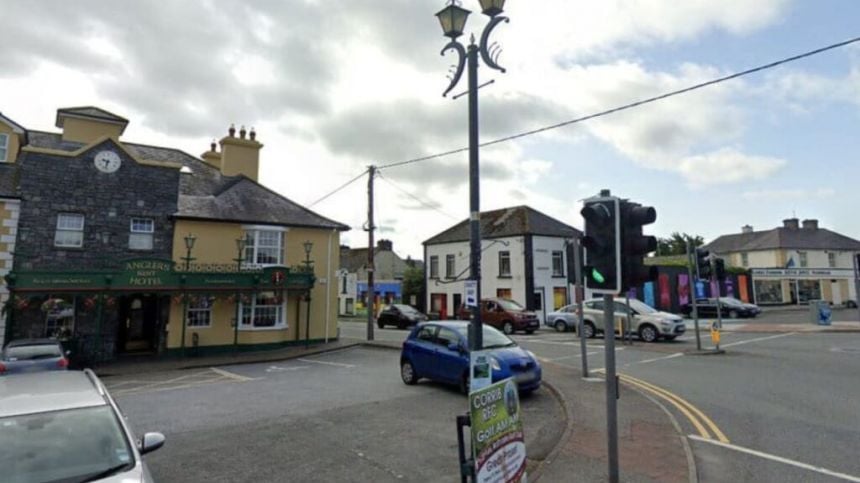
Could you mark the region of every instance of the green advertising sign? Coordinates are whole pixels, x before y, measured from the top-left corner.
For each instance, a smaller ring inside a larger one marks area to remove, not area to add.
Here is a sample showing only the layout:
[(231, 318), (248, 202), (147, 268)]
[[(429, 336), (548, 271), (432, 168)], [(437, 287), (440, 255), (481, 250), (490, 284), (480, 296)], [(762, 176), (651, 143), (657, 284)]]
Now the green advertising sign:
[(471, 418), (472, 447), (475, 464), (476, 481), (480, 483), (526, 482), (526, 452), (517, 385), (512, 379), (507, 379), (470, 393), (469, 398)]

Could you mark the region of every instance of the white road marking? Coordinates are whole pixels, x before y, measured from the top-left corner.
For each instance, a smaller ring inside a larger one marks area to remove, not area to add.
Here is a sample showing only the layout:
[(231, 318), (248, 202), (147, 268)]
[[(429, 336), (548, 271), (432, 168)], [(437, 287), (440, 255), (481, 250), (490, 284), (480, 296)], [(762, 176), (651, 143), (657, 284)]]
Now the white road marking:
[(722, 344), (721, 348), (729, 347), (751, 343), (775, 339), (789, 336), (797, 334), (797, 332), (789, 332), (791, 333), (786, 333), (770, 336), (752, 339), (749, 339), (731, 343), (727, 344)]
[(744, 453), (804, 469), (810, 471), (841, 479), (848, 481), (860, 483), (860, 477), (837, 472), (820, 467), (785, 458), (729, 443), (724, 443), (714, 440), (705, 438), (695, 435), (689, 435), (688, 437), (693, 440), (711, 444)]
[(685, 355), (679, 352), (666, 356), (665, 356), (634, 362), (629, 363), (625, 365), (644, 364), (674, 358), (679, 357)]
[(256, 378), (249, 377), (240, 375), (226, 370), (214, 367), (209, 367), (212, 371), (224, 377), (244, 382), (247, 381), (256, 380)]
[(306, 359), (296, 359), (299, 361), (310, 363), (314, 363), (319, 364), (328, 365), (347, 368), (352, 368), (356, 365), (331, 362)]
[(311, 366), (299, 366), (285, 367), (273, 365), (264, 370), (269, 373), (274, 372), (283, 372), (296, 371), (309, 368)]

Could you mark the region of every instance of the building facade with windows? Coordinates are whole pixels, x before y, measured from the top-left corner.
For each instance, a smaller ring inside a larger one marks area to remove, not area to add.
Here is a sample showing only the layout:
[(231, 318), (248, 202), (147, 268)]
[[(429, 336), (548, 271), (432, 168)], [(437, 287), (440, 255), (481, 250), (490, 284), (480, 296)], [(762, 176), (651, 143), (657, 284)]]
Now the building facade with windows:
[[(572, 255), (571, 240), (581, 236), (580, 231), (527, 206), (520, 206), (481, 213), (482, 251), (482, 298), (498, 297), (511, 299), (536, 312), (543, 321), (545, 314), (570, 303), (571, 298), (569, 261)], [(425, 276), (428, 312), (443, 318), (455, 318), (458, 309), (465, 299), (465, 281), (469, 275), (470, 244), (469, 239), (469, 224), (466, 220), (425, 241), (424, 245), (426, 269)]]
[[(375, 276), (374, 274), (374, 306), (376, 314), (385, 305), (395, 303), (411, 303), (403, 299), (403, 280), (405, 272), (409, 267), (416, 266), (419, 262), (401, 258), (394, 250), (392, 241), (386, 239), (378, 240), (374, 253)], [(341, 314), (348, 315), (366, 314), (368, 286), (368, 252), (366, 248), (351, 248), (343, 245), (340, 249), (340, 264), (344, 272), (340, 298)]]
[(811, 300), (826, 300), (835, 305), (842, 305), (857, 301), (854, 259), (860, 251), (860, 241), (821, 227), (817, 220), (809, 219), (802, 222), (794, 217), (783, 221), (783, 226), (764, 231), (755, 231), (749, 226), (743, 227), (741, 233), (721, 236), (704, 246), (714, 254), (726, 258), (729, 265), (749, 269), (752, 275), (754, 301), (759, 304), (804, 304)]
[[(0, 114), (0, 309), (8, 307), (9, 293), (5, 278), (12, 270), (20, 208), (20, 200), (15, 188), (16, 163), (20, 150), (21, 145), (26, 144), (26, 130), (12, 120)], [(0, 348), (5, 342), (5, 332), (8, 310), (0, 310)]]
[(320, 216), (259, 184), (258, 176), (260, 144), (254, 131), (228, 129), (228, 134), (199, 158), (175, 149), (130, 143), (120, 139), (129, 121), (96, 107), (58, 109), (56, 121), (59, 133), (28, 130), (15, 166), (15, 192), (20, 202), (14, 266), (6, 278), (11, 295), (6, 305), (9, 318), (5, 332), (10, 338), (55, 337), (68, 341), (79, 357), (94, 361), (108, 360), (125, 353), (162, 354), (277, 347), (293, 343), (311, 343), (337, 337), (337, 294), (333, 283), (338, 267), (339, 234), (349, 227)]

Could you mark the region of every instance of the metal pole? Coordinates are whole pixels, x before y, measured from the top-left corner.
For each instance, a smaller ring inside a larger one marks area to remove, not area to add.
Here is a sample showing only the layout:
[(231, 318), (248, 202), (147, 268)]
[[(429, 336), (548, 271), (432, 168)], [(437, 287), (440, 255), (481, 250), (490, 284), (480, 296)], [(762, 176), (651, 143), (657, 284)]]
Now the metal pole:
[(627, 345), (632, 345), (631, 317), (630, 298), (630, 294), (629, 289), (626, 293), (625, 301), (626, 303), (626, 326), (624, 329), (624, 335), (622, 339)]
[(480, 220), (479, 151), (479, 122), (478, 99), (478, 47), (473, 41), (468, 48), (468, 79), (469, 101), (469, 164), (470, 198), (470, 279), (475, 282), (478, 302), (477, 306), (472, 308), (472, 322), (471, 327), (472, 335), (469, 339), (472, 343), (471, 350), (481, 350), (483, 346), (483, 335), (481, 315), (481, 243)]
[[(854, 271), (855, 293), (855, 302), (857, 306), (858, 310), (858, 314), (860, 317), (860, 275), (860, 264), (860, 254), (855, 254), (853, 258), (854, 258)], [(860, 318), (857, 319), (860, 320)]]
[(574, 239), (574, 260), (575, 282), (575, 301), (577, 304), (578, 330), (580, 338), (580, 344), (583, 378), (589, 378), (587, 351), (587, 347), (585, 331), (585, 326), (583, 314), (584, 308), (584, 292), (582, 282), (582, 265), (580, 249), (581, 244), (579, 239)]
[(374, 222), (374, 180), (376, 167), (372, 165), (368, 169), (369, 178), (368, 183), (368, 262), (367, 271), (368, 275), (367, 292), (367, 320), (366, 335), (368, 341), (374, 341), (374, 329), (373, 325), (374, 321), (375, 289), (374, 280), (374, 249), (375, 247), (374, 234), (375, 227)]
[(305, 348), (308, 349), (309, 347), (309, 330), (310, 318), (311, 300), (310, 291), (308, 291), (306, 298), (307, 305), (306, 312), (306, 319), (305, 342)]
[(613, 295), (607, 294), (603, 296), (604, 312), (605, 356), (607, 429), (609, 483), (619, 483), (618, 452), (617, 400), (618, 396), (618, 383), (615, 364), (615, 338), (614, 305)]
[[(722, 284), (718, 278), (717, 281), (717, 293), (716, 302), (717, 308), (718, 324), (717, 326), (719, 330), (722, 330), (722, 319), (721, 304), (721, 300)], [(715, 345), (716, 350), (720, 349), (719, 344), (719, 340)], [(713, 269), (711, 273), (714, 273)]]
[[(694, 329), (696, 338), (697, 350), (702, 350), (701, 339), (699, 332), (699, 322), (696, 298), (696, 284), (697, 280), (693, 278), (692, 262), (693, 263), (691, 251), (690, 241), (686, 240), (687, 261), (688, 275), (692, 284), (691, 296), (692, 302), (694, 322)], [(698, 265), (696, 271), (698, 274)]]

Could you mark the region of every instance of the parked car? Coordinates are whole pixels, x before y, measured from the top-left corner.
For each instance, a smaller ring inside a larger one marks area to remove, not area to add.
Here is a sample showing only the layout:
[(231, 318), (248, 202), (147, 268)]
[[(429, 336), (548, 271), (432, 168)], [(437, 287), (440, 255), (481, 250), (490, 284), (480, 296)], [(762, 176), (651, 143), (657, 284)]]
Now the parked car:
[(545, 326), (552, 327), (559, 332), (564, 332), (575, 329), (578, 323), (577, 312), (578, 304), (572, 304), (560, 308), (547, 314), (545, 318)]
[[(535, 313), (527, 310), (521, 305), (513, 300), (502, 298), (481, 299), (481, 319), (483, 323), (501, 330), (506, 334), (510, 335), (517, 331), (523, 331), (530, 334), (539, 329), (540, 323)], [(470, 317), (470, 310), (464, 305), (459, 308), (458, 318), (462, 320), (468, 320)]]
[[(673, 340), (684, 333), (686, 329), (683, 318), (677, 315), (659, 311), (637, 299), (630, 299), (631, 325), (630, 330), (638, 335), (643, 342), (655, 342), (660, 339)], [(604, 304), (602, 299), (593, 299), (585, 302), (583, 313), (585, 336), (593, 337), (604, 331)], [(624, 300), (615, 300), (614, 305), (614, 316), (616, 327), (621, 327), (621, 322), (627, 318), (627, 306)]]
[[(401, 377), (404, 383), (411, 385), (415, 384), (422, 378), (458, 385), (463, 393), (468, 393), (470, 354), (468, 348), (468, 330), (469, 322), (459, 321), (424, 322), (415, 327), (403, 344), (400, 362), (401, 366)], [(537, 389), (541, 386), (542, 369), (535, 355), (519, 346), (513, 340), (494, 328), (484, 324), (483, 329), (483, 349), (490, 351), (493, 382), (512, 377), (517, 382), (520, 392), (527, 393)]]
[(115, 482), (153, 482), (152, 477), (140, 457), (161, 447), (166, 439), (159, 433), (147, 433), (137, 442), (112, 398), (93, 371), (47, 372), (0, 378), (0, 461), (4, 483), (40, 482), (87, 482), (92, 481)]
[[(729, 319), (746, 318), (754, 318), (760, 314), (761, 310), (757, 305), (745, 303), (733, 297), (719, 297), (719, 304), (722, 316)], [(705, 298), (696, 300), (698, 316), (708, 318), (718, 318), (717, 304), (718, 303), (716, 298)], [(688, 316), (692, 314), (692, 305), (688, 304), (682, 307), (682, 312)]]
[(9, 343), (0, 354), (0, 376), (23, 373), (48, 371), (67, 370), (69, 363), (68, 359), (69, 351), (64, 352), (59, 341), (51, 339), (19, 339)]
[(383, 328), (387, 325), (395, 326), (400, 329), (404, 329), (408, 327), (413, 326), (420, 322), (428, 320), (428, 317), (409, 305), (399, 304), (393, 304), (387, 306), (382, 310), (377, 318), (377, 324), (379, 328)]

